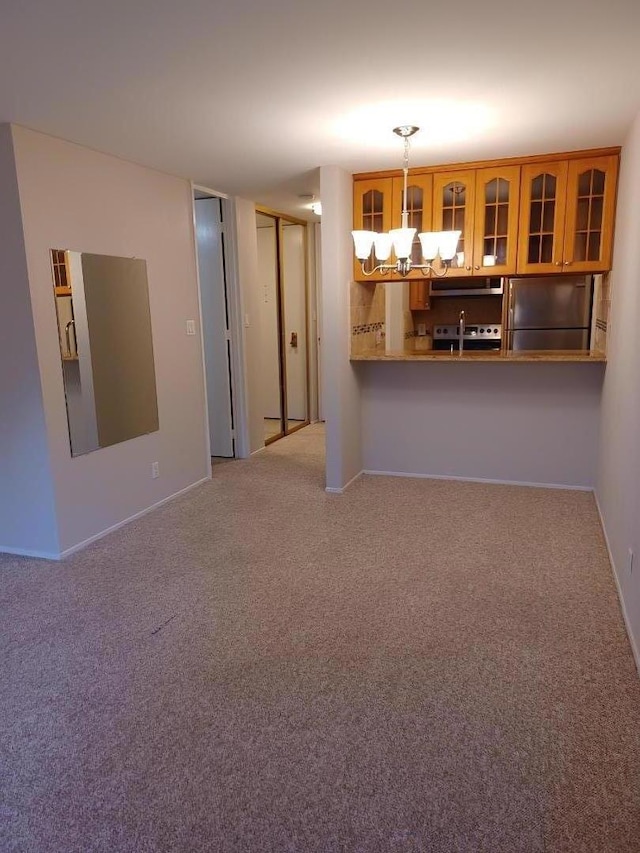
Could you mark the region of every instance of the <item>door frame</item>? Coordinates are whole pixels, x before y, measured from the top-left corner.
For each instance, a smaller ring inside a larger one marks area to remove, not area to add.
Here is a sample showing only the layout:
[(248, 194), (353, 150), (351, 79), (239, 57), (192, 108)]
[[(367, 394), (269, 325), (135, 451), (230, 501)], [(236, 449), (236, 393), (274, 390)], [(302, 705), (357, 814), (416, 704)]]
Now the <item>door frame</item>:
[(200, 338), (203, 379), (207, 470), (211, 471), (211, 451), (208, 410), (208, 398), (203, 327), (202, 297), (197, 248), (195, 193), (201, 193), (206, 197), (217, 198), (221, 200), (222, 220), (221, 233), (223, 249), (224, 274), (228, 316), (231, 405), (234, 433), (234, 458), (247, 458), (250, 454), (250, 444), (248, 422), (248, 410), (246, 397), (245, 366), (243, 338), (242, 307), (237, 264), (237, 237), (235, 223), (235, 207), (232, 199), (226, 194), (202, 185), (191, 183), (193, 241), (198, 297), (198, 318), (200, 329)]

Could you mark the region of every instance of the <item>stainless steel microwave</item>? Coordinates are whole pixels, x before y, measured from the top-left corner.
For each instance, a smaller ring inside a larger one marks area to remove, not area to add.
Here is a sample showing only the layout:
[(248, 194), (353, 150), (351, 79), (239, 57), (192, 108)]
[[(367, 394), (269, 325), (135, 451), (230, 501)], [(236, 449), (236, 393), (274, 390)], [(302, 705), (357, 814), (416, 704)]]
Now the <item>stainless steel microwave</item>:
[(504, 281), (502, 277), (449, 278), (445, 276), (441, 278), (430, 279), (429, 292), (431, 296), (450, 296), (454, 297), (461, 296), (502, 295), (504, 288)]

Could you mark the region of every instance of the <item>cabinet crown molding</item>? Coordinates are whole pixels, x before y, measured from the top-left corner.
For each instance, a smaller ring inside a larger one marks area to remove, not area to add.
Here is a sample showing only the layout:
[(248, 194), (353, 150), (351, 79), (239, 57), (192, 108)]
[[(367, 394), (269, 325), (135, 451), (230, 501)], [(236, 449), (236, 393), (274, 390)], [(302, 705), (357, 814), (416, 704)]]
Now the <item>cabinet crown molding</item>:
[[(621, 146), (610, 147), (531, 155), (519, 157), (502, 158), (477, 161), (459, 162), (450, 164), (442, 163), (435, 165), (413, 167), (409, 169), (409, 175), (432, 174), (438, 172), (488, 168), (512, 165), (517, 166), (537, 163), (607, 156), (619, 156), (621, 152)], [(397, 177), (403, 174), (401, 169), (385, 170), (353, 173), (353, 180), (367, 180), (385, 177)]]

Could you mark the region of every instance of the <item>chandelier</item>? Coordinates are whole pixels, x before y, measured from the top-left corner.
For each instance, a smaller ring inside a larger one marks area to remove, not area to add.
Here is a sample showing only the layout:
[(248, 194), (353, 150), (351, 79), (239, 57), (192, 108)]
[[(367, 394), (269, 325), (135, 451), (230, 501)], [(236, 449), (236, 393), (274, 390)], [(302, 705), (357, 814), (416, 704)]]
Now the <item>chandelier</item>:
[[(420, 269), (424, 276), (431, 272), (440, 278), (445, 275), (456, 252), (461, 231), (421, 232), (418, 236), (420, 241), (423, 263), (415, 264), (411, 259), (414, 237), (418, 229), (408, 227), (407, 194), (407, 184), (409, 164), (409, 138), (420, 129), (415, 126), (404, 125), (394, 128), (393, 132), (404, 139), (403, 186), (403, 194), (401, 227), (382, 233), (365, 230), (352, 231), (356, 256), (360, 262), (363, 275), (369, 276), (377, 272), (397, 274), (405, 278), (412, 269)], [(372, 249), (378, 264), (371, 267), (370, 260)], [(387, 263), (393, 251), (396, 258), (395, 262)], [(440, 263), (434, 266), (435, 259), (439, 257)]]

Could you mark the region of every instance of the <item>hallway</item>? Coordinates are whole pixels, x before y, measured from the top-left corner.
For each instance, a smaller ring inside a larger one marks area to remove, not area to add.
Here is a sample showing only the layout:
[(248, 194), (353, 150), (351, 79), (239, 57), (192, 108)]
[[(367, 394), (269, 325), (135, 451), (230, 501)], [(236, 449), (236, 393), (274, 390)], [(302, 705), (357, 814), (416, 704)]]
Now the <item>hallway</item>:
[(1, 808), (0, 849), (15, 851), (218, 851), (226, 853), (406, 853), (554, 853), (583, 850), (630, 853), (640, 835), (640, 684), (628, 643), (591, 493), (404, 478), (362, 477), (341, 497), (324, 493), (323, 426), (312, 425), (246, 459), (214, 466), (213, 479), (59, 563), (0, 555), (1, 670), (0, 675)]

